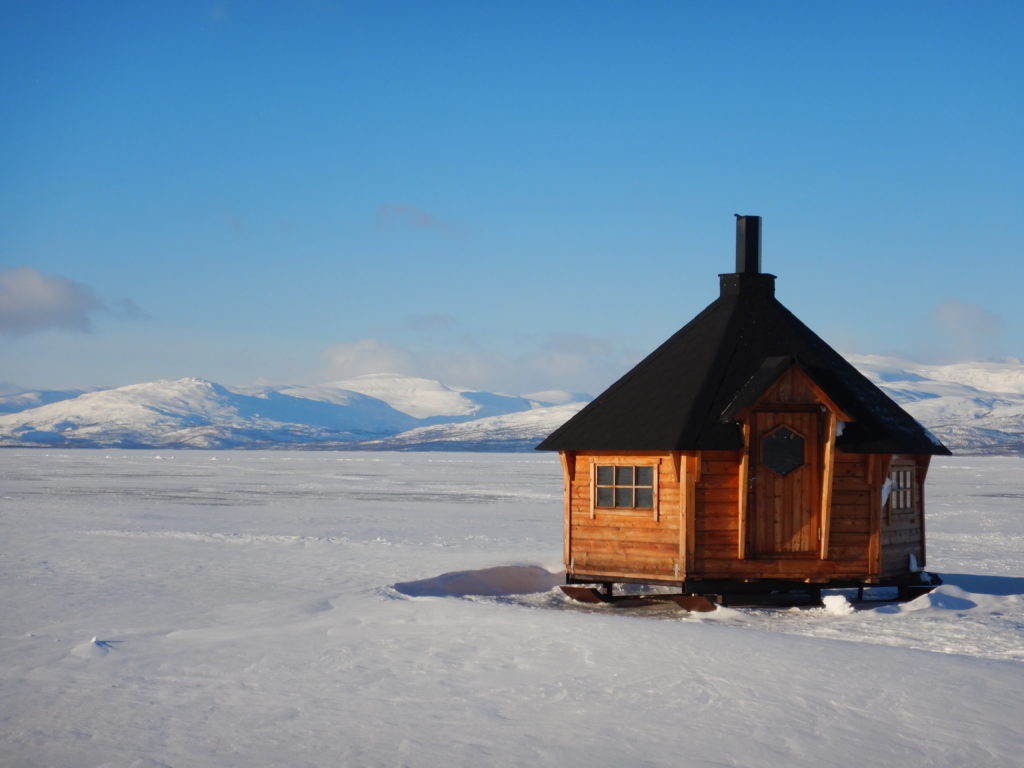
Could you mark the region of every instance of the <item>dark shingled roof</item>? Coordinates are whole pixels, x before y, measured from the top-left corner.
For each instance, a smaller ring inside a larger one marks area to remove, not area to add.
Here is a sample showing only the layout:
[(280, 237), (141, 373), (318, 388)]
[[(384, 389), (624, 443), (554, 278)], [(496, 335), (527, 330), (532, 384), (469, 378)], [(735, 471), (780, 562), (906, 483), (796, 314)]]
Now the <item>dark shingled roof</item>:
[(747, 272), (721, 275), (721, 296), (538, 446), (538, 450), (735, 450), (743, 448), (741, 428), (732, 417), (761, 393), (790, 365), (798, 365), (853, 421), (847, 424), (835, 445), (841, 451), (860, 453), (950, 454), (923, 427), (790, 312), (774, 296), (775, 275)]

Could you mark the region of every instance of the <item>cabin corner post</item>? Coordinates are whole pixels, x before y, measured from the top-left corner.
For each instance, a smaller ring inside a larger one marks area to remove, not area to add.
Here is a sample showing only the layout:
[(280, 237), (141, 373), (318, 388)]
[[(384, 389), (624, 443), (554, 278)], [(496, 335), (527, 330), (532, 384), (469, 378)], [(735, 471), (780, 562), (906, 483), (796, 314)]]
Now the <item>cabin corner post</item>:
[(683, 464), (682, 452), (678, 450), (669, 451), (674, 480), (677, 483), (682, 482)]
[(693, 575), (696, 549), (696, 532), (697, 486), (700, 470), (700, 452), (680, 452), (680, 479), (679, 486), (681, 514), (680, 527), (680, 547), (679, 552), (680, 577), (681, 582)]
[(925, 481), (932, 457), (929, 455), (917, 455), (915, 459), (917, 470), (917, 476), (916, 480), (918, 487), (918, 514), (920, 534), (920, 549), (921, 557), (919, 565), (922, 569), (927, 565), (926, 534), (925, 528), (926, 524), (925, 507)]
[(833, 410), (828, 410), (822, 472), (820, 526), (820, 560), (827, 560), (829, 555), (830, 530), (831, 522), (831, 510), (834, 470), (836, 433), (838, 424), (838, 416)]
[(748, 504), (749, 472), (750, 440), (750, 423), (746, 420), (742, 425), (742, 438), (743, 444), (738, 472), (738, 485), (737, 492), (738, 503), (737, 550), (737, 559), (742, 560), (746, 559), (746, 552)]
[(568, 574), (571, 569), (571, 526), (572, 506), (573, 484), (575, 473), (576, 455), (574, 451), (560, 451), (559, 455), (563, 471), (564, 524), (563, 545), (563, 560)]
[(662, 459), (658, 458), (655, 463), (652, 480), (653, 484), (652, 490), (653, 498), (653, 511), (652, 516), (655, 523), (659, 522), (660, 518), (660, 507), (659, 490), (661, 465)]
[(678, 489), (678, 509), (679, 535), (676, 572), (677, 579), (684, 581), (687, 575), (689, 563), (687, 559), (686, 548), (686, 531), (688, 518), (686, 512), (687, 496), (685, 488), (685, 481), (686, 461), (682, 451), (672, 449), (669, 453), (669, 462), (674, 481)]

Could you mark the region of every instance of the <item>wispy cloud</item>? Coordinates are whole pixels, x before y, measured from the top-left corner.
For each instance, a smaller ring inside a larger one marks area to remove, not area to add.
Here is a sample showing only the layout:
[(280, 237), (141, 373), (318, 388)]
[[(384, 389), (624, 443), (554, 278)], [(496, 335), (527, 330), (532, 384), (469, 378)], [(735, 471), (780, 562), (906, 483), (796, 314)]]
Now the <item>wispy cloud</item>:
[(338, 380), (371, 373), (395, 373), (439, 380), (445, 384), (483, 390), (519, 393), (555, 389), (596, 392), (604, 389), (635, 362), (634, 356), (601, 339), (563, 334), (553, 334), (539, 342), (535, 349), (518, 355), (503, 354), (486, 344), (441, 350), (411, 351), (377, 339), (369, 339), (333, 345), (324, 351), (324, 380)]
[(226, 2), (213, 2), (207, 8), (207, 16), (210, 21), (217, 22), (225, 20), (228, 14), (228, 8)]
[(409, 375), (416, 373), (417, 366), (413, 355), (384, 341), (373, 339), (365, 339), (354, 342), (334, 344), (323, 351), (323, 356), (327, 368), (326, 377), (330, 379), (345, 379), (373, 373), (393, 373)]
[(118, 299), (109, 304), (100, 299), (89, 286), (61, 276), (44, 274), (30, 267), (18, 267), (0, 270), (0, 333), (12, 336), (19, 336), (47, 330), (58, 329), (80, 332), (91, 332), (94, 315), (101, 313), (107, 313), (123, 319), (138, 320), (147, 316), (132, 299)]
[(943, 348), (944, 355), (958, 361), (986, 359), (998, 355), (1003, 324), (1002, 318), (978, 305), (953, 298), (949, 298), (940, 303), (929, 313), (928, 320), (933, 327), (937, 327), (944, 336), (940, 343)]
[(122, 298), (111, 301), (108, 308), (112, 315), (121, 319), (132, 321), (141, 321), (150, 319), (150, 315), (138, 306), (135, 301), (129, 298)]
[(431, 232), (446, 237), (460, 238), (465, 236), (466, 232), (460, 227), (450, 222), (441, 219), (408, 203), (388, 203), (378, 207), (374, 215), (375, 220), (382, 226), (392, 228), (404, 228)]
[(549, 335), (542, 347), (545, 353), (556, 355), (569, 355), (575, 357), (583, 356), (593, 359), (607, 357), (611, 352), (611, 346), (607, 339), (581, 334), (573, 334), (556, 332)]
[(407, 315), (405, 319), (406, 325), (410, 330), (425, 332), (444, 331), (454, 329), (457, 325), (457, 321), (452, 315), (441, 313), (424, 313), (422, 314), (413, 314)]

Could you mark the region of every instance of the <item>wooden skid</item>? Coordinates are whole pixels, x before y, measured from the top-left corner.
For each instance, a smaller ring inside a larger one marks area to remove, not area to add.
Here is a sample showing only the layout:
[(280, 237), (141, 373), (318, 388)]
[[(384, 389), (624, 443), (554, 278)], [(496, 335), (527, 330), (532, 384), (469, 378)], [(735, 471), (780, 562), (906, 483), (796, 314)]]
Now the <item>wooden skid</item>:
[(698, 595), (689, 595), (681, 594), (671, 596), (671, 600), (680, 607), (688, 611), (695, 612), (707, 612), (714, 611), (717, 606), (706, 597)]
[(613, 604), (620, 607), (635, 607), (667, 602), (671, 602), (685, 610), (693, 612), (706, 612), (715, 610), (715, 604), (703, 596), (678, 594), (628, 595), (615, 596), (606, 594), (592, 587), (564, 585), (560, 588), (569, 597), (580, 602), (595, 604), (600, 603)]
[(576, 586), (562, 585), (561, 590), (569, 597), (580, 602), (591, 603), (597, 603), (610, 602), (612, 598), (599, 592), (596, 588)]

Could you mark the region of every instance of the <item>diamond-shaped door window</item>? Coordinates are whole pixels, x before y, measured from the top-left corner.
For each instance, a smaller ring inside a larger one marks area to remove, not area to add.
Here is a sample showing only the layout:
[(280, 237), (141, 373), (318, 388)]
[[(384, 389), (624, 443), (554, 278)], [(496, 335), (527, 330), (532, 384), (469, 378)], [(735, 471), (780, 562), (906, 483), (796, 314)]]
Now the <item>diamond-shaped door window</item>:
[(761, 439), (761, 463), (783, 477), (804, 464), (804, 437), (783, 426)]

